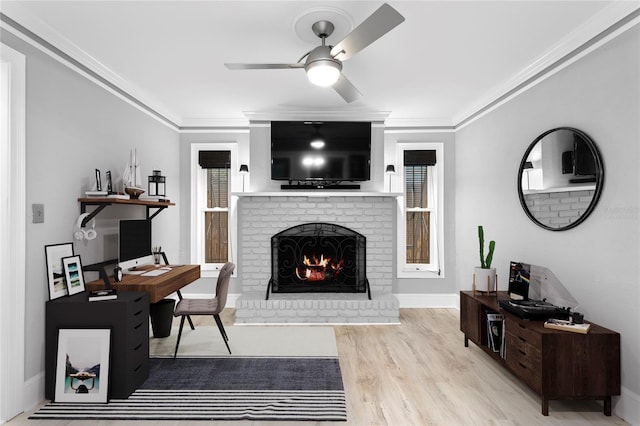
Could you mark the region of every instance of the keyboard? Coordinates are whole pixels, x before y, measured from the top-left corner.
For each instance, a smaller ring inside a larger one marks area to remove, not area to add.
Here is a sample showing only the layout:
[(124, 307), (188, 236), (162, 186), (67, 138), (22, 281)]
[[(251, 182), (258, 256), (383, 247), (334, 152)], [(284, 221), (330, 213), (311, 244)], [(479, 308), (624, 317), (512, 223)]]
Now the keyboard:
[(158, 276), (170, 271), (170, 269), (160, 268), (156, 269), (154, 269), (146, 272), (141, 275), (143, 276)]

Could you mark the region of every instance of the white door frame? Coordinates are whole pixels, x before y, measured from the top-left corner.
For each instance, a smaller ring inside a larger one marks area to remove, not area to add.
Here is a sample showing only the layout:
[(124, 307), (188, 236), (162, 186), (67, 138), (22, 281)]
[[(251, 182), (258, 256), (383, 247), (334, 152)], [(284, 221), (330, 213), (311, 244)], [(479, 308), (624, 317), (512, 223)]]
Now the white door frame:
[(0, 55), (2, 71), (0, 94), (1, 102), (0, 110), (0, 174), (0, 255), (0, 378), (0, 425), (24, 411), (25, 365), (24, 367), (25, 336), (26, 234), (26, 138), (25, 120), (26, 108), (26, 62), (23, 54), (1, 43)]

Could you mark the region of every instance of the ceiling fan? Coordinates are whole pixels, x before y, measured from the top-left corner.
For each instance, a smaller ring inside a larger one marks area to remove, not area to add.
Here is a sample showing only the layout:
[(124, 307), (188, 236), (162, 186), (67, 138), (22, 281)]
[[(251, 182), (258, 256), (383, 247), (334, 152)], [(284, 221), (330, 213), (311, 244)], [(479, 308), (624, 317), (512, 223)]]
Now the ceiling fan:
[(335, 26), (329, 21), (323, 20), (316, 22), (312, 25), (312, 32), (322, 40), (321, 45), (304, 54), (296, 63), (285, 64), (271, 63), (225, 63), (226, 68), (232, 70), (273, 69), (289, 69), (300, 68), (305, 70), (310, 81), (319, 86), (332, 86), (337, 93), (348, 103), (355, 101), (362, 95), (358, 90), (342, 73), (342, 62), (348, 59), (387, 33), (405, 20), (395, 9), (385, 3), (351, 32), (341, 41), (334, 46), (325, 45), (325, 39), (331, 35)]

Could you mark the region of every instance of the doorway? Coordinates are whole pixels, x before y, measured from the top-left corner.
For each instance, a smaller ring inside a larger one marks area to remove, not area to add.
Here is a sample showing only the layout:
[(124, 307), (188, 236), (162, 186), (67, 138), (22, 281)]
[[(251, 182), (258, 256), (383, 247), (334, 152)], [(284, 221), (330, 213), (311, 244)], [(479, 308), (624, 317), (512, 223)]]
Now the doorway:
[(24, 55), (2, 44), (0, 51), (0, 198), (0, 281), (0, 378), (0, 424), (5, 423), (23, 411), (24, 384), (25, 298), (26, 223), (25, 158), (25, 88), (26, 72)]

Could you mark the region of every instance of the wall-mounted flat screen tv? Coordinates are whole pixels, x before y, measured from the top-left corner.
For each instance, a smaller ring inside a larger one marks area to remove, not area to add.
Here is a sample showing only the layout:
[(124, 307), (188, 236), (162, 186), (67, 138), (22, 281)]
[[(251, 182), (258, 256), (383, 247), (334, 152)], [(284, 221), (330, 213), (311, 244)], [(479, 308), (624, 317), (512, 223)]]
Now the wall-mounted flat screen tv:
[(271, 179), (295, 182), (315, 181), (320, 182), (365, 181), (370, 180), (371, 142), (371, 122), (331, 122), (309, 121), (304, 122), (282, 121), (272, 121), (271, 126)]

